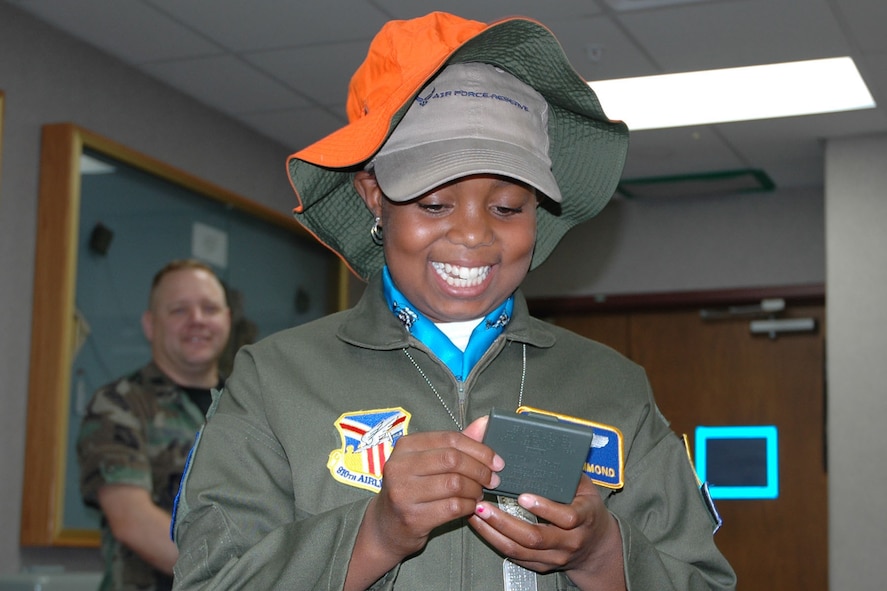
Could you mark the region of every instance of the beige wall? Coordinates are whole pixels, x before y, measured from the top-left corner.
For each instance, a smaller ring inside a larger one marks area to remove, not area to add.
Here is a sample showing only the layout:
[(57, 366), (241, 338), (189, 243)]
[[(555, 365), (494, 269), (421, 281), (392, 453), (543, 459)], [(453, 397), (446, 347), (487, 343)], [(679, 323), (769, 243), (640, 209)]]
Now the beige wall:
[(527, 295), (538, 297), (731, 289), (738, 287), (820, 284), (825, 280), (823, 198), (819, 187), (720, 197), (653, 199), (615, 199), (594, 219), (568, 233), (548, 260), (530, 274), (525, 284)]
[(829, 141), (826, 154), (827, 322), (829, 454), (830, 579), (832, 590), (883, 590), (884, 557), (887, 553), (887, 514), (883, 503), (887, 486), (887, 343), (887, 168), (887, 135), (874, 137)]

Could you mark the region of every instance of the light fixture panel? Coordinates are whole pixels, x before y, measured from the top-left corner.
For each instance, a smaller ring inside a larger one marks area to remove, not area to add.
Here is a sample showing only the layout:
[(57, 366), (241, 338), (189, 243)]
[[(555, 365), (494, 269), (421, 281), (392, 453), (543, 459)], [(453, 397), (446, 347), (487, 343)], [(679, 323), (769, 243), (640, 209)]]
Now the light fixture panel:
[(591, 86), (597, 95), (608, 117), (625, 121), (631, 131), (797, 116), (873, 108), (877, 105), (851, 57), (837, 57), (824, 59), (610, 80), (591, 82)]

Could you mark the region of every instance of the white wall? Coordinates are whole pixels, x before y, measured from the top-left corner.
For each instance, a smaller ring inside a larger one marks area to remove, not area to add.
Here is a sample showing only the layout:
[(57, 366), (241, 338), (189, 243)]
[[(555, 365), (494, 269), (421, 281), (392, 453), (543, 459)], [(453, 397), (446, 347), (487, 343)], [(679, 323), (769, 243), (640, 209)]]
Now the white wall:
[(549, 259), (530, 274), (524, 285), (528, 296), (542, 297), (731, 289), (739, 287), (785, 286), (823, 283), (825, 279), (823, 198), (821, 190), (803, 189), (718, 197), (651, 199), (647, 200), (616, 198), (595, 218), (569, 232)]
[(887, 135), (874, 137), (829, 141), (826, 154), (827, 317), (828, 393), (830, 568), (831, 589), (862, 591), (884, 589), (884, 559), (887, 554), (887, 513), (883, 504), (887, 487), (887, 340), (887, 174)]

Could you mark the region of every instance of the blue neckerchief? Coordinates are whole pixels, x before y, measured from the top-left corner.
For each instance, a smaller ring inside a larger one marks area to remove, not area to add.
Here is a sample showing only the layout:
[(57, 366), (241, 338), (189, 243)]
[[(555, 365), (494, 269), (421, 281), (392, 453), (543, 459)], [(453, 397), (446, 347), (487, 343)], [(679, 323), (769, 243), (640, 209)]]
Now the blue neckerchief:
[(473, 330), (464, 353), (431, 321), (415, 308), (395, 286), (386, 265), (383, 269), (383, 289), (386, 300), (391, 310), (413, 336), (428, 346), (437, 357), (446, 364), (458, 381), (464, 381), (474, 366), (494, 341), (502, 332), (510, 320), (513, 310), (513, 296), (508, 297), (503, 304), (491, 312)]

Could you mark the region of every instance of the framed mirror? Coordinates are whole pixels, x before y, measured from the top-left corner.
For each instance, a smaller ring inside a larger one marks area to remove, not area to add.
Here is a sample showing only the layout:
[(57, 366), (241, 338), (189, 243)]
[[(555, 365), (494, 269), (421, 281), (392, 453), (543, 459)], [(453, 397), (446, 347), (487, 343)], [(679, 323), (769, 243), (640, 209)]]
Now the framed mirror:
[(43, 127), (36, 253), (24, 485), (20, 541), (23, 546), (99, 546), (99, 513), (81, 503), (76, 441), (84, 409), (95, 389), (146, 364), (152, 355), (139, 325), (154, 273), (172, 259), (194, 257), (211, 265), (227, 287), (232, 309), (232, 346), (222, 362), (223, 375), (239, 345), (344, 308), (347, 298), (347, 272), (343, 264), (289, 217), (71, 124), (56, 124)]

